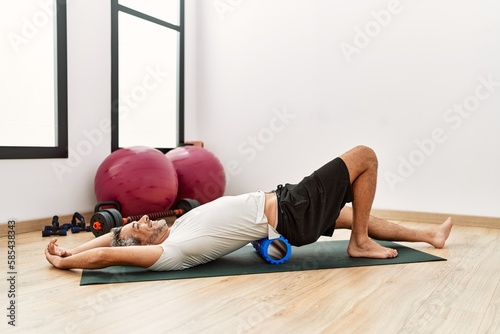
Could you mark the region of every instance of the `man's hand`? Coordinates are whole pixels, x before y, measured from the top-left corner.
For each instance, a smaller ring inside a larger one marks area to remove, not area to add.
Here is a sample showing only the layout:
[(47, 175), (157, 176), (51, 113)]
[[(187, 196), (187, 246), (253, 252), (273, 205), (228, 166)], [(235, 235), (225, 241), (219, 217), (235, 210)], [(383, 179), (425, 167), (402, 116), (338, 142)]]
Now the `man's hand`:
[(57, 238), (53, 238), (46, 247), (45, 252), (46, 259), (55, 267), (61, 269), (61, 263), (62, 258), (71, 256), (72, 254), (68, 251), (57, 244)]
[(59, 268), (60, 270), (60, 264), (62, 257), (50, 253), (49, 248), (48, 246), (45, 250), (45, 255), (48, 262), (52, 264), (55, 268)]
[(99, 247), (77, 252), (69, 252), (57, 246), (55, 238), (49, 244), (45, 250), (45, 255), (48, 262), (58, 269), (97, 269), (115, 265), (136, 266), (147, 268), (153, 265), (160, 257), (163, 252), (163, 248), (159, 245), (143, 246), (115, 247)]
[(53, 238), (49, 243), (47, 246), (46, 253), (48, 252), (51, 255), (55, 255), (61, 257), (66, 257), (72, 255), (70, 252), (65, 249), (61, 247), (57, 244), (57, 238)]

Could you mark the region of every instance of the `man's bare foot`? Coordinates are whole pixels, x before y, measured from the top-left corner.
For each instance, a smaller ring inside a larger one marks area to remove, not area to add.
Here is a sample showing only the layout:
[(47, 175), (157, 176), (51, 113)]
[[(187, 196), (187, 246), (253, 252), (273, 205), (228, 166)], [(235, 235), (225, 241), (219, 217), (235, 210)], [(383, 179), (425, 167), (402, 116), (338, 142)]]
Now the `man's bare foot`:
[(393, 258), (398, 256), (397, 250), (389, 248), (384, 247), (380, 245), (374, 241), (370, 239), (366, 239), (366, 241), (361, 242), (357, 242), (351, 238), (347, 250), (348, 255), (352, 257), (373, 258), (383, 259), (388, 258)]
[(436, 227), (431, 229), (431, 233), (432, 237), (429, 243), (436, 248), (443, 248), (453, 226), (452, 218), (450, 216), (445, 222), (441, 224)]

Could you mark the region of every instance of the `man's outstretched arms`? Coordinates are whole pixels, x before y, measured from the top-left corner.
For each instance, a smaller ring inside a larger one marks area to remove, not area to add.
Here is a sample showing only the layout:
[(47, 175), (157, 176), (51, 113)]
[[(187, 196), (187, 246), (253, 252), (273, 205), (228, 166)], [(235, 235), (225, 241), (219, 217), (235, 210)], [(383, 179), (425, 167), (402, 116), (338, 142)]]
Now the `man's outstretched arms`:
[(47, 249), (50, 254), (59, 256), (64, 257), (77, 254), (87, 250), (93, 249), (99, 247), (111, 247), (111, 236), (109, 233), (100, 236), (85, 243), (75, 248), (71, 249), (67, 249), (60, 247), (57, 243), (57, 238), (52, 238), (47, 246)]
[(45, 251), (46, 258), (53, 266), (59, 269), (96, 269), (116, 265), (130, 265), (144, 267), (149, 267), (157, 261), (163, 252), (163, 248), (157, 245), (147, 246), (111, 247), (111, 237), (107, 234), (99, 237), (71, 250), (66, 250), (60, 247), (56, 244), (57, 238), (50, 241)]

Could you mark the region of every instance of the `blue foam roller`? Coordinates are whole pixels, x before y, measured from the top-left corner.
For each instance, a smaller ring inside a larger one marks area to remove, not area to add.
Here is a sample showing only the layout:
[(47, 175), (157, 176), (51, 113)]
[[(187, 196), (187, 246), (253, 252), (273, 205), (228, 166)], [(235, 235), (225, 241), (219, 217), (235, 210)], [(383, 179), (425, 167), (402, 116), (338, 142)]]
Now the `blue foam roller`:
[(252, 244), (255, 249), (259, 254), (262, 257), (268, 262), (272, 264), (281, 264), (290, 258), (292, 250), (290, 245), (287, 239), (282, 236), (278, 238), (272, 239), (265, 238), (257, 241), (252, 242)]

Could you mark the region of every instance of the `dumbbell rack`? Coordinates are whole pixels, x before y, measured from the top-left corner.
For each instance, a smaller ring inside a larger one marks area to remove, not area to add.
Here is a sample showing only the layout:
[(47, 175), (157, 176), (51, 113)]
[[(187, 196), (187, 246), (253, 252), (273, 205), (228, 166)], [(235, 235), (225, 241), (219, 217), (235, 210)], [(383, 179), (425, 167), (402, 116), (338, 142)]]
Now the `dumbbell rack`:
[(69, 229), (73, 233), (78, 233), (81, 231), (91, 232), (91, 226), (86, 226), (84, 217), (79, 213), (75, 212), (71, 220), (71, 223), (68, 223), (60, 225), (59, 222), (59, 218), (57, 215), (53, 216), (52, 223), (44, 227), (44, 230), (42, 230), (42, 237), (56, 236), (66, 236)]

